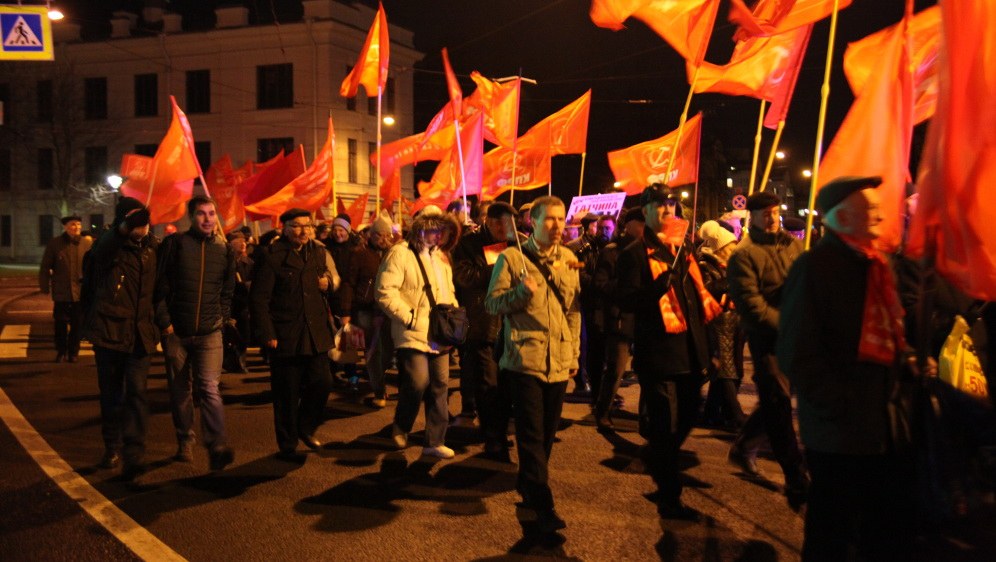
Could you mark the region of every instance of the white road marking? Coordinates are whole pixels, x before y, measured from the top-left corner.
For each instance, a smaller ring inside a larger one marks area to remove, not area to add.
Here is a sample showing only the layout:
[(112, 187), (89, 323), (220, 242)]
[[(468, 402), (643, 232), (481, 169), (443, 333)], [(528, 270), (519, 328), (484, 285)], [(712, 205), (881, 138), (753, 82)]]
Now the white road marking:
[(30, 332), (30, 325), (24, 324), (13, 324), (5, 326), (0, 334), (0, 359), (12, 359), (17, 358), (22, 359), (27, 357), (28, 343)]
[(185, 559), (131, 518), (95, 489), (56, 453), (23, 416), (2, 389), (0, 389), (0, 418), (8, 427), (24, 448), (38, 465), (69, 497), (75, 501), (94, 519), (143, 560), (159, 560), (181, 561)]

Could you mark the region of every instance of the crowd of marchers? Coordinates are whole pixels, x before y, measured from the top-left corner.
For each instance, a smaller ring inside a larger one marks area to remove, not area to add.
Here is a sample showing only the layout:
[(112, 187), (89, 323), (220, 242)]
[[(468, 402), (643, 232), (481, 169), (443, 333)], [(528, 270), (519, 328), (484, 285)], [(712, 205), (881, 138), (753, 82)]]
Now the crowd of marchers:
[[(149, 469), (143, 458), (149, 415), (147, 381), (151, 358), (162, 346), (179, 461), (192, 463), (197, 435), (194, 410), (199, 407), (199, 443), (207, 449), (212, 471), (233, 463), (219, 381), (223, 371), (245, 372), (247, 348), (257, 346), (270, 371), (277, 457), (303, 463), (298, 444), (318, 451), (326, 401), (337, 384), (358, 389), (361, 376), (369, 380), (371, 408), (388, 406), (387, 370), (396, 365), (398, 386), (390, 442), (406, 449), (421, 405), (424, 409), (423, 455), (449, 460), (446, 431), (453, 424), (478, 427), (485, 457), (518, 464), (518, 517), (526, 532), (547, 537), (566, 527), (551, 493), (549, 463), (565, 397), (590, 402), (597, 431), (614, 432), (613, 414), (625, 406), (617, 390), (634, 373), (641, 390), (637, 410), (646, 468), (659, 490), (654, 496), (661, 518), (697, 521), (701, 514), (683, 502), (679, 450), (696, 423), (736, 433), (727, 460), (748, 478), (766, 478), (755, 459), (765, 440), (784, 474), (783, 494), (793, 510), (806, 508), (804, 559), (842, 560), (857, 552), (870, 559), (903, 559), (914, 543), (916, 474), (908, 411), (898, 402), (904, 383), (936, 373), (934, 361), (915, 361), (903, 314), (916, 300), (900, 289), (891, 258), (874, 249), (879, 232), (878, 177), (846, 177), (824, 185), (816, 201), (822, 220), (813, 249), (804, 252), (799, 225), (781, 216), (782, 202), (770, 192), (751, 195), (742, 225), (716, 219), (674, 234), (685, 212), (678, 192), (656, 183), (643, 190), (638, 204), (615, 215), (568, 217), (562, 200), (544, 195), (518, 209), (502, 201), (423, 208), (403, 230), (385, 214), (357, 232), (345, 213), (324, 224), (303, 209), (291, 209), (279, 216), (280, 227), (257, 238), (247, 228), (223, 235), (214, 200), (195, 196), (187, 205), (190, 228), (158, 239), (150, 233), (149, 209), (130, 197), (118, 201), (113, 224), (94, 240), (82, 234), (79, 216), (64, 217), (65, 232), (48, 244), (41, 267), (40, 286), (53, 297), (57, 361), (76, 361), (82, 337), (94, 346), (104, 453), (99, 465), (133, 481)], [(434, 309), (442, 304), (463, 307), (470, 321), (461, 344), (435, 341)], [(748, 416), (738, 396), (748, 347), (759, 404)], [(448, 397), (450, 366), (459, 360), (460, 411), (450, 413)], [(943, 315), (932, 329), (943, 336), (951, 327)], [(799, 437), (793, 419), (793, 393), (797, 398)]]

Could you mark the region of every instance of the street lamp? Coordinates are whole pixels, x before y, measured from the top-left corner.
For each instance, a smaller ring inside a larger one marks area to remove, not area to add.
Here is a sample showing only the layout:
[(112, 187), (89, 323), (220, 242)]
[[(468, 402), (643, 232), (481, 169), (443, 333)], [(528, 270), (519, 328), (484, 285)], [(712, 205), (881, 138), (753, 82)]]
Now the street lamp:
[(808, 169), (806, 169), (802, 171), (802, 173), (803, 177), (807, 178), (811, 178), (812, 176), (812, 171)]
[(687, 191), (682, 191), (681, 194), (681, 198), (683, 199), (687, 199), (689, 196), (689, 192)]
[(395, 118), (391, 115), (385, 115), (382, 120), (384, 125), (389, 126), (393, 126), (396, 122)]
[(785, 159), (786, 155), (785, 152), (781, 151), (777, 151), (775, 155), (778, 160), (782, 160)]
[(613, 187), (617, 189), (621, 187), (622, 187), (622, 182), (616, 181), (613, 183)]
[(123, 182), (123, 178), (117, 174), (114, 174), (107, 176), (106, 181), (113, 191), (118, 192), (120, 187)]
[(47, 1), (48, 16), (51, 21), (60, 21), (65, 17), (63, 13), (56, 7), (52, 6), (51, 0)]

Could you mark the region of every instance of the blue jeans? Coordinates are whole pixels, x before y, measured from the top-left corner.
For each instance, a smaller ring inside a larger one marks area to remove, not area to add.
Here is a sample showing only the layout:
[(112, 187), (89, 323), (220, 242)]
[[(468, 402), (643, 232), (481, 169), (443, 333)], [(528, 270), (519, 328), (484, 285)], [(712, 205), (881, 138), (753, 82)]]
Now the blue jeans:
[(163, 345), (173, 421), (178, 441), (182, 443), (196, 438), (193, 429), (194, 406), (193, 395), (195, 381), (201, 413), (201, 427), (204, 443), (210, 449), (227, 445), (223, 404), (218, 385), (221, 372), (223, 356), (222, 334), (221, 329), (203, 336), (180, 337), (174, 333), (166, 336)]
[(94, 346), (95, 357), (100, 398), (101, 427), (105, 448), (109, 451), (116, 451), (120, 450), (125, 464), (140, 464), (145, 451), (145, 438), (149, 414), (147, 395), (147, 378), (151, 356), (142, 352), (123, 352)]
[(364, 310), (358, 310), (352, 319), (365, 333), (367, 349), (365, 351), (366, 367), (371, 387), (375, 396), (380, 397), (386, 395), (385, 372), (390, 365), (390, 357), (393, 350), (393, 342), (390, 327), (390, 322), (380, 313)]
[(394, 418), (395, 429), (407, 434), (411, 431), (418, 413), (420, 403), (424, 401), (426, 422), (425, 439), (427, 448), (444, 445), (446, 431), (449, 422), (448, 399), (449, 355), (444, 353), (432, 354), (405, 348), (397, 349), (399, 377), (399, 396)]

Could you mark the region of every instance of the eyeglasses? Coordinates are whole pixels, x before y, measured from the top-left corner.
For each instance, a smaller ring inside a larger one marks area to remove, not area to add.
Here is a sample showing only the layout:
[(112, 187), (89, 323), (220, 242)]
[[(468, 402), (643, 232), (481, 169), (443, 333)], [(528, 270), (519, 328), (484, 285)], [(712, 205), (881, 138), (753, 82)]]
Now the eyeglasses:
[(314, 224), (304, 224), (290, 223), (285, 226), (297, 230), (309, 230), (314, 228)]

